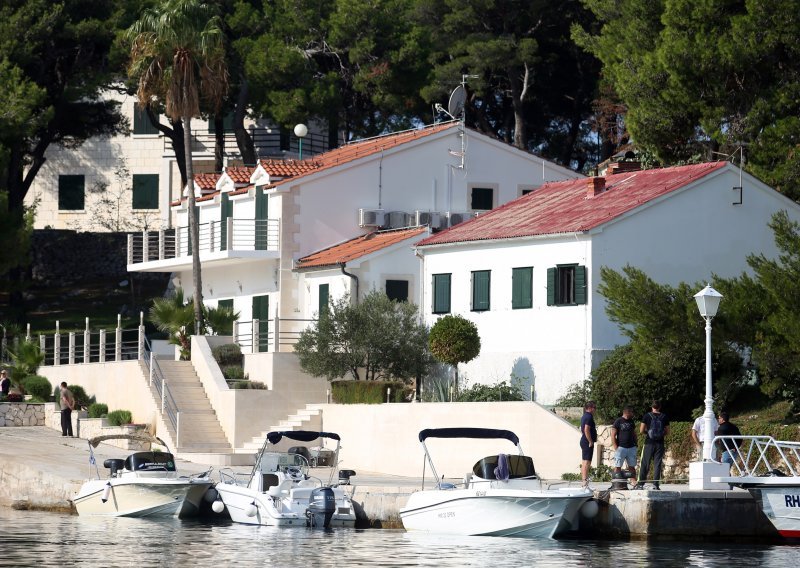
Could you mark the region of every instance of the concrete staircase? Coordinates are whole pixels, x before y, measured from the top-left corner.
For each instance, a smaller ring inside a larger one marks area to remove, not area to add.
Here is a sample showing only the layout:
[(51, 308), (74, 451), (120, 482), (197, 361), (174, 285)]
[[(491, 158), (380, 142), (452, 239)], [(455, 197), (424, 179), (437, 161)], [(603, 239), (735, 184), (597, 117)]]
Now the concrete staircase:
[[(228, 454), (234, 452), (207, 397), (204, 389), (190, 361), (159, 360), (158, 364), (162, 372), (169, 391), (172, 395), (178, 408), (180, 432), (176, 453), (185, 454), (189, 453), (206, 454)], [(157, 393), (152, 388), (154, 396), (158, 397)], [(175, 433), (170, 432), (174, 439)]]
[(299, 430), (322, 431), (322, 410), (319, 405), (311, 404), (307, 404), (305, 408), (299, 410), (294, 414), (281, 421), (276, 425), (271, 426), (268, 430), (262, 432), (258, 435), (253, 437), (251, 441), (244, 443), (241, 448), (236, 449), (236, 453), (251, 453), (258, 452), (263, 445), (268, 433), (272, 431), (292, 431)]

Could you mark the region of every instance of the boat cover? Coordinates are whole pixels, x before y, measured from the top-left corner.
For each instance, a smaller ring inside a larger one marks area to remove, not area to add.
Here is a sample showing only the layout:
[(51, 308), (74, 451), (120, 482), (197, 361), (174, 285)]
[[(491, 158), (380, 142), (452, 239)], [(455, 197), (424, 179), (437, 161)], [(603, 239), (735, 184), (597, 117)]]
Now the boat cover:
[(508, 430), (480, 428), (464, 427), (462, 428), (446, 428), (424, 429), (419, 434), (419, 438), (420, 442), (424, 442), (428, 438), (463, 438), (486, 439), (506, 439), (517, 445), (519, 444), (519, 439), (516, 434)]
[(112, 434), (97, 436), (88, 440), (89, 445), (95, 448), (103, 441), (115, 439), (122, 439), (153, 443), (166, 447), (166, 444), (160, 439), (146, 432), (136, 432), (138, 433), (122, 434)]
[(283, 437), (293, 440), (303, 442), (311, 442), (319, 438), (327, 438), (340, 441), (340, 436), (335, 433), (322, 432), (304, 431), (275, 431), (267, 433), (267, 438), (270, 443), (274, 445), (280, 442)]

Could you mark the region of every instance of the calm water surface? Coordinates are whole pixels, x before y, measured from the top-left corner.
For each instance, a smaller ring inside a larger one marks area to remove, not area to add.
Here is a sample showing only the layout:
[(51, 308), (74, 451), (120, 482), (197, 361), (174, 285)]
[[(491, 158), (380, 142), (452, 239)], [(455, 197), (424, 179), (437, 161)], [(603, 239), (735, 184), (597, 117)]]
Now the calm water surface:
[(547, 541), (482, 537), (450, 537), (410, 534), (397, 530), (357, 530), (339, 529), (328, 531), (247, 526), (229, 523), (192, 522), (172, 520), (158, 522), (134, 519), (94, 519), (60, 514), (0, 509), (0, 566), (216, 566), (220, 568), (231, 566), (355, 566), (510, 567), (545, 566), (566, 567), (589, 566), (606, 567), (656, 566), (660, 568), (676, 566), (718, 567), (749, 566), (795, 567), (800, 563), (800, 546), (786, 545), (683, 543), (679, 542)]

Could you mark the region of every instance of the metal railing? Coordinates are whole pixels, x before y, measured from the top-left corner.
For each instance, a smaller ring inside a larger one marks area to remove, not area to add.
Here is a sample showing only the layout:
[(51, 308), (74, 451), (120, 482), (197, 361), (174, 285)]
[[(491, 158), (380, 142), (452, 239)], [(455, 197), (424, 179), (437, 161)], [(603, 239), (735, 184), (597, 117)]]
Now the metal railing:
[(173, 396), (170, 391), (168, 383), (160, 366), (150, 346), (149, 341), (145, 338), (145, 353), (144, 362), (148, 375), (150, 387), (154, 388), (160, 399), (160, 407), (161, 413), (171, 427), (175, 437), (174, 442), (176, 449), (179, 445), (180, 432), (179, 429), (179, 411), (178, 406)]
[(285, 347), (291, 348), (296, 344), (302, 332), (312, 323), (317, 320), (311, 319), (289, 318), (281, 318), (277, 316), (270, 320), (260, 320), (238, 321), (234, 323), (233, 336), (235, 342), (241, 347), (243, 351), (252, 353), (285, 351)]
[(779, 441), (769, 436), (716, 436), (713, 441), (713, 447), (732, 456), (731, 475), (735, 476), (756, 477), (762, 477), (776, 475), (800, 477), (800, 442)]
[[(47, 366), (71, 365), (78, 363), (98, 363), (141, 359), (144, 355), (144, 328), (143, 313), (140, 312), (140, 325), (136, 328), (122, 329), (121, 324), (121, 316), (118, 316), (117, 328), (110, 330), (91, 330), (89, 326), (89, 318), (86, 318), (86, 328), (82, 331), (61, 332), (60, 322), (56, 321), (56, 332), (49, 335), (39, 334), (38, 339), (39, 347), (44, 357), (42, 365)], [(33, 341), (29, 325), (26, 337), (27, 341)]]
[[(300, 138), (285, 132), (281, 132), (277, 129), (257, 128), (249, 128), (249, 133), (252, 138), (257, 156), (268, 157), (282, 157), (286, 154), (299, 154), (300, 146)], [(310, 156), (324, 152), (330, 149), (328, 135), (323, 133), (309, 132), (302, 140), (302, 152), (304, 156)], [(216, 135), (212, 130), (204, 130), (198, 131), (192, 128), (192, 152), (207, 153), (215, 153)], [(241, 156), (234, 132), (225, 132), (224, 137), (223, 152), (230, 157)], [(164, 152), (170, 156), (173, 152), (172, 144), (168, 138), (164, 136)]]
[[(225, 222), (213, 221), (198, 225), (199, 249), (201, 253), (218, 252), (227, 250), (236, 251), (278, 251), (280, 243), (280, 225), (278, 219), (240, 219), (228, 218)], [(190, 235), (188, 225), (176, 228), (128, 234), (127, 264), (133, 264), (151, 261), (187, 257), (191, 255)]]

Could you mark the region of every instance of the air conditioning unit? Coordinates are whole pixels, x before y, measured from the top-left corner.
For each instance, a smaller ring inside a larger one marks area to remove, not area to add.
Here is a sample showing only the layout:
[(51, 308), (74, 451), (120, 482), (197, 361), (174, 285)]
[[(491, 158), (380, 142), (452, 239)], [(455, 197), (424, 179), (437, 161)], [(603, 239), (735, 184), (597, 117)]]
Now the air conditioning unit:
[(391, 228), (400, 228), (409, 226), (409, 214), (401, 211), (393, 211), (388, 213), (388, 226)]
[(441, 228), (442, 215), (438, 212), (422, 211), (417, 210), (414, 214), (414, 226), (422, 226), (427, 225), (434, 229)]
[(473, 217), (472, 213), (464, 213), (448, 212), (448, 223), (450, 227), (454, 226), (470, 219)]
[(358, 209), (359, 219), (358, 223), (360, 227), (381, 227), (385, 225), (386, 217), (385, 211), (381, 209), (376, 210), (370, 209)]

